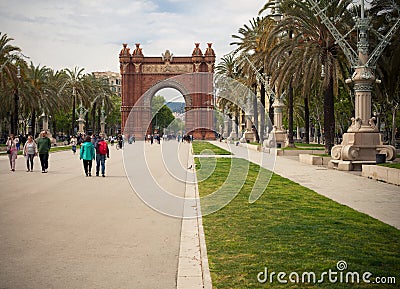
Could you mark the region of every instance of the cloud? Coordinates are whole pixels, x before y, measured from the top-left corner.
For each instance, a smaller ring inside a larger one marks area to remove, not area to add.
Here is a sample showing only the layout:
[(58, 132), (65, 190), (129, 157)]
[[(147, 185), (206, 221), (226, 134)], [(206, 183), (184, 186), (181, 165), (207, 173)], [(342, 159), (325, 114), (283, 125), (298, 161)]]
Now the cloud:
[(118, 55), (123, 43), (128, 43), (131, 48), (136, 43), (141, 43), (146, 56), (156, 56), (168, 49), (176, 55), (190, 55), (194, 47), (194, 42), (201, 42), (201, 47), (204, 51), (207, 42), (213, 42), (215, 51), (219, 57), (233, 49), (229, 44), (232, 40), (231, 35), (236, 34), (238, 29), (256, 15), (264, 2), (257, 0), (247, 0), (239, 1), (217, 0), (190, 1), (182, 0), (120, 0), (116, 1), (92, 0), (49, 1), (45, 0), (30, 1), (26, 0), (14, 1), (0, 1), (0, 26), (2, 32), (15, 39), (14, 44), (22, 48), (24, 54), (29, 55), (34, 63), (48, 66), (55, 69), (70, 68), (77, 66), (86, 68), (87, 72), (108, 70), (119, 71)]

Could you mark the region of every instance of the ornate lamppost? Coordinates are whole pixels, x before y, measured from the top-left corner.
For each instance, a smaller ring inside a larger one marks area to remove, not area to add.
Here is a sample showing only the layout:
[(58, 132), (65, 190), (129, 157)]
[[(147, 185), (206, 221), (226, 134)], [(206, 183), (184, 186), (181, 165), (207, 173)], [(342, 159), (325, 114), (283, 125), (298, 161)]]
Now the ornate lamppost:
[(101, 125), (100, 130), (103, 135), (105, 135), (105, 124), (106, 126), (105, 118), (106, 120), (105, 113), (103, 106), (101, 110), (100, 125), (100, 127)]
[(78, 133), (83, 134), (84, 134), (84, 126), (85, 120), (84, 118), (88, 110), (86, 110), (83, 106), (81, 102), (78, 112), (78, 116), (79, 116), (77, 120), (78, 124)]
[(350, 44), (346, 41), (345, 37), (341, 34), (319, 6), (318, 2), (314, 0), (308, 0), (314, 11), (316, 16), (320, 17), (350, 62), (354, 70), (352, 77), (345, 82), (348, 83), (353, 83), (355, 95), (355, 114), (352, 119), (352, 124), (348, 130), (343, 136), (343, 140), (341, 144), (333, 147), (331, 152), (332, 158), (331, 165), (340, 170), (360, 170), (363, 163), (374, 163), (376, 159), (376, 154), (385, 154), (388, 160), (393, 160), (396, 156), (394, 147), (383, 144), (378, 128), (376, 127), (374, 118), (371, 118), (371, 96), (374, 83), (381, 83), (376, 78), (374, 74), (374, 69), (377, 61), (400, 25), (400, 17), (396, 22), (384, 36), (380, 35), (381, 41), (370, 55), (369, 52), (368, 31), (372, 29), (370, 26), (370, 19), (365, 17), (365, 9), (364, 0), (361, 0), (361, 14), (352, 30), (358, 29), (357, 53), (355, 52)]

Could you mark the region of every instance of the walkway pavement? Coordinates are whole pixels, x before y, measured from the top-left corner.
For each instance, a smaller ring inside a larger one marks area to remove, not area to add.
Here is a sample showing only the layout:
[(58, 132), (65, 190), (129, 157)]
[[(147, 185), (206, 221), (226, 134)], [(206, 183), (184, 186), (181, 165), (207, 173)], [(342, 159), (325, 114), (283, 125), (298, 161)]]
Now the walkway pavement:
[[(179, 283), (183, 289), (196, 288), (203, 288), (203, 278), (204, 272), (201, 264), (206, 262), (199, 237), (203, 234), (199, 227), (201, 220), (195, 219), (183, 226), (182, 219), (171, 217), (156, 211), (142, 202), (130, 185), (129, 181), (138, 182), (147, 168), (141, 167), (128, 178), (124, 169), (122, 151), (111, 147), (110, 159), (106, 163), (106, 178), (98, 177), (85, 177), (79, 155), (73, 155), (71, 151), (54, 153), (50, 155), (49, 173), (41, 174), (39, 160), (35, 157), (35, 171), (30, 173), (25, 171), (25, 159), (19, 155), (16, 166), (16, 172), (10, 172), (7, 156), (0, 156), (0, 288), (41, 288), (86, 288), (114, 288), (163, 289), (176, 288)], [(186, 186), (185, 181), (171, 176), (160, 162), (160, 145), (145, 144), (147, 164), (161, 186), (180, 197), (186, 194), (196, 194), (196, 184)], [(186, 169), (191, 160), (189, 145), (179, 150), (179, 159), (182, 166)], [(197, 278), (198, 286), (182, 287), (187, 281), (191, 282)], [(125, 158), (124, 162), (136, 162), (135, 158)], [(143, 141), (130, 146), (143, 147)], [(187, 207), (183, 206), (181, 212)]]
[[(301, 163), (297, 159), (297, 157), (276, 157), (274, 172), (297, 183), (331, 199), (337, 202), (369, 215), (388, 224), (400, 229), (400, 187), (395, 185), (389, 184), (366, 178), (350, 172), (339, 171), (320, 166), (313, 166)], [(258, 165), (262, 159), (261, 155), (266, 153), (248, 149), (244, 147), (231, 145), (219, 142), (212, 142), (216, 145), (231, 151), (237, 156), (248, 159)]]

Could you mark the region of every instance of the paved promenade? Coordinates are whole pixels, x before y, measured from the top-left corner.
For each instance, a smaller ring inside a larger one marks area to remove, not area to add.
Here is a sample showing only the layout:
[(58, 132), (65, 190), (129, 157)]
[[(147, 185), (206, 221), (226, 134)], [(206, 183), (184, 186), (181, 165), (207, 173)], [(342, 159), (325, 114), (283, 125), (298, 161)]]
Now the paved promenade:
[[(18, 156), (15, 173), (9, 171), (8, 157), (0, 155), (0, 288), (28, 288), (32, 289), (57, 288), (108, 288), (168, 289), (177, 287), (178, 269), (181, 239), (182, 220), (164, 215), (146, 206), (133, 191), (125, 174), (121, 150), (111, 147), (110, 158), (106, 163), (106, 177), (85, 177), (78, 153), (74, 156), (71, 151), (54, 153), (50, 155), (49, 173), (41, 174), (39, 159), (35, 158), (34, 172), (26, 173), (25, 160), (22, 156)], [(147, 160), (160, 183), (173, 190), (174, 194), (183, 197), (187, 188), (184, 182), (170, 176), (159, 163), (161, 146), (146, 144)], [(183, 167), (188, 164), (190, 145), (179, 150), (179, 157)], [(198, 245), (199, 241), (190, 237), (190, 231), (188, 241)], [(189, 227), (198, 239), (197, 227)], [(144, 142), (137, 142), (134, 146), (141, 146)], [(133, 179), (141, 177), (139, 172)], [(198, 266), (200, 260), (199, 261), (191, 266)]]
[[(297, 157), (276, 157), (274, 172), (280, 175), (315, 191), (337, 202), (369, 215), (388, 224), (400, 229), (400, 187), (395, 185), (389, 184), (366, 178), (350, 172), (346, 172), (330, 169), (320, 166), (313, 166), (298, 162)], [(256, 164), (260, 164), (261, 154), (266, 154), (239, 146), (229, 145), (219, 142), (212, 142), (216, 145), (231, 151), (236, 155), (243, 158), (248, 159)]]

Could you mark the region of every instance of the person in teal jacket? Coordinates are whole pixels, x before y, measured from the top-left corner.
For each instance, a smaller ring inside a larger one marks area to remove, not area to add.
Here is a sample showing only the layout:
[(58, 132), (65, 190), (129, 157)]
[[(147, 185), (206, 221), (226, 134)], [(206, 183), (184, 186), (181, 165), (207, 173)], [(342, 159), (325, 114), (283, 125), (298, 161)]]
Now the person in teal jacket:
[(83, 164), (85, 173), (87, 177), (92, 175), (91, 174), (92, 166), (92, 162), (95, 158), (95, 149), (90, 136), (86, 136), (85, 140), (80, 149), (80, 159), (83, 160)]

